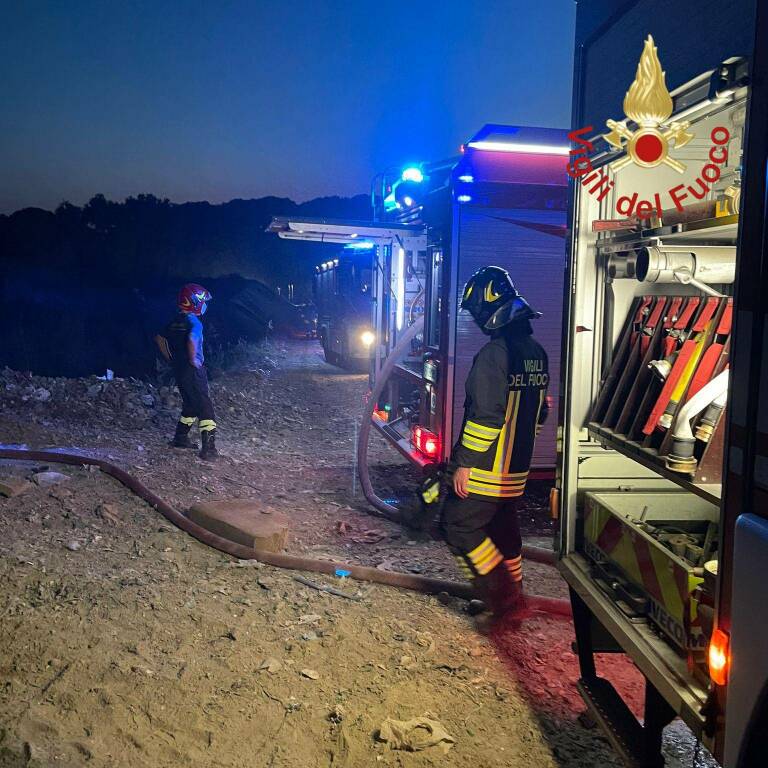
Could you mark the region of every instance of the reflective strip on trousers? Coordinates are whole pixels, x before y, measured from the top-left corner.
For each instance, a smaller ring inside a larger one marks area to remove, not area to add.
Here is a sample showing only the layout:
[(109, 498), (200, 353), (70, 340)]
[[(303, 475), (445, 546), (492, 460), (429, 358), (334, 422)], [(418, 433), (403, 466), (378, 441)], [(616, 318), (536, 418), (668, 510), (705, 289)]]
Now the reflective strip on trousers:
[(518, 557), (506, 560), (504, 560), (504, 566), (514, 581), (521, 581), (523, 577), (522, 572), (522, 557), (518, 555)]
[(503, 556), (491, 539), (487, 536), (483, 542), (466, 555), (479, 575), (486, 575), (503, 560)]

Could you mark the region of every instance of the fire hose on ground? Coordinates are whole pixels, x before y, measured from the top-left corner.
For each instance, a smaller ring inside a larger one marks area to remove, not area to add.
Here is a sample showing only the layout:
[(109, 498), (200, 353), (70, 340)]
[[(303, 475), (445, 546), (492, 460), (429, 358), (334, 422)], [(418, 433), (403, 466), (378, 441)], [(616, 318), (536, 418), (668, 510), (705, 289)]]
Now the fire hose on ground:
[[(352, 578), (432, 594), (443, 592), (465, 599), (471, 599), (473, 595), (471, 585), (447, 580), (418, 576), (414, 574), (386, 571), (379, 569), (253, 549), (219, 536), (195, 523), (141, 483), (137, 478), (112, 463), (100, 458), (57, 450), (32, 450), (21, 448), (0, 447), (0, 459), (63, 464), (78, 466), (94, 466), (114, 478), (160, 513), (171, 523), (204, 544), (239, 559), (246, 560), (256, 560), (275, 567), (334, 575), (338, 569), (347, 570)], [(563, 601), (538, 598), (531, 600), (531, 608), (565, 616), (571, 615), (564, 610)]]
[[(378, 374), (374, 388), (365, 405), (357, 444), (357, 467), (362, 489), (367, 500), (381, 516), (396, 522), (404, 523), (401, 510), (380, 498), (373, 489), (368, 466), (368, 448), (373, 412), (388, 380), (397, 365), (406, 354), (413, 339), (423, 330), (424, 322), (423, 316), (414, 322), (402, 336), (396, 346), (387, 358)], [(555, 556), (553, 552), (540, 547), (523, 545), (522, 552), (523, 557), (531, 561), (553, 566), (555, 565)], [(545, 610), (561, 615), (570, 616), (570, 604), (566, 601), (532, 596), (528, 596), (529, 602), (536, 602)], [(546, 602), (548, 608), (543, 607)]]

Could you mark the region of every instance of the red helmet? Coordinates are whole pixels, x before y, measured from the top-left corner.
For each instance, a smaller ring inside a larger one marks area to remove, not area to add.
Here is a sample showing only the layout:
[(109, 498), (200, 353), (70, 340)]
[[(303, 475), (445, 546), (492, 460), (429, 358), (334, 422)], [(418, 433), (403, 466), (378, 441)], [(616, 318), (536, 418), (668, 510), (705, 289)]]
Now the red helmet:
[(212, 297), (211, 293), (205, 288), (198, 284), (191, 283), (183, 286), (179, 292), (177, 300), (178, 307), (181, 311), (199, 316), (203, 313), (206, 302), (210, 301)]

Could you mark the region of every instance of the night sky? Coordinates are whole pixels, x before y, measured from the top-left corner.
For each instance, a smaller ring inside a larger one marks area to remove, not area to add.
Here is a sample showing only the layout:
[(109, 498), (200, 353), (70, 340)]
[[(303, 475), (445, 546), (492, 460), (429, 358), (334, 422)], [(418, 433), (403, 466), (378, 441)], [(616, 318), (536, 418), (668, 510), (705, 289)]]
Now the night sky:
[(575, 7), (573, 0), (446, 0), (404, 3), (303, 0), (174, 2), (135, 0), (93, 2), (14, 0), (4, 4), (0, 43), (3, 76), (0, 88), (0, 213), (32, 205), (51, 209), (65, 199), (80, 205), (98, 191), (115, 200), (146, 191), (178, 202), (205, 199), (215, 202), (273, 194), (303, 200), (322, 195), (367, 192), (372, 174), (392, 164), (448, 156), (486, 121), (566, 127), (569, 119)]

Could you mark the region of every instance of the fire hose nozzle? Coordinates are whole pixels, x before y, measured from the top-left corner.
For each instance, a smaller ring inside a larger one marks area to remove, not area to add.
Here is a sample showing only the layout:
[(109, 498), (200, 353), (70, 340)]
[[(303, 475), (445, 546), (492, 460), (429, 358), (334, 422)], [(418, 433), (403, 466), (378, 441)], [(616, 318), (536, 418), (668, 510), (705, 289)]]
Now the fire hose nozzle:
[(675, 437), (669, 454), (665, 458), (665, 464), (668, 470), (683, 473), (694, 473), (697, 467), (698, 462), (694, 456), (695, 439), (691, 438), (683, 438)]
[(695, 438), (707, 444), (712, 436), (724, 408), (717, 400), (709, 405), (696, 428), (695, 433)]
[(648, 365), (648, 367), (660, 380), (666, 380), (672, 368), (672, 364), (666, 359), (652, 360)]
[(692, 473), (696, 470), (698, 463), (694, 455), (696, 440), (692, 431), (691, 422), (702, 411), (716, 405), (721, 409), (726, 405), (729, 376), (729, 370), (726, 368), (700, 390), (684, 404), (677, 417), (672, 435), (672, 445), (669, 453), (665, 458), (666, 467), (674, 472)]
[[(658, 423), (658, 427), (665, 430), (671, 428), (673, 421), (673, 413), (665, 411), (660, 418)], [(673, 407), (676, 407), (677, 403), (675, 403)]]

